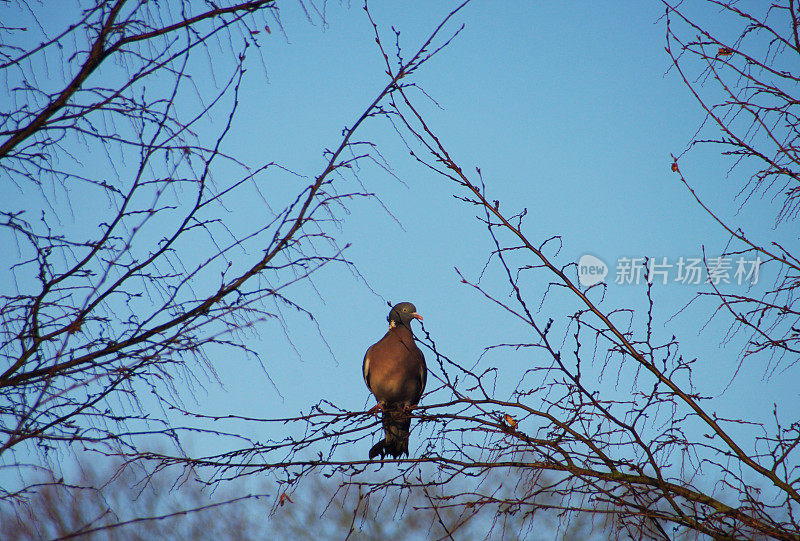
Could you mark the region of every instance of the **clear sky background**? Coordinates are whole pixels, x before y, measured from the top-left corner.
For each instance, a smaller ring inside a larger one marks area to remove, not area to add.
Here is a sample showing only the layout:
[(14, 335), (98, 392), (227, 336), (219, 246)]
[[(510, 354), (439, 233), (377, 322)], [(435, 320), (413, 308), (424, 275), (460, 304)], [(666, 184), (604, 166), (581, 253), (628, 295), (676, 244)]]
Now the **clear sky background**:
[[(456, 17), (451, 31), (464, 22), (465, 29), (446, 50), (418, 72), (416, 80), (441, 106), (426, 110), (435, 130), (465, 170), (480, 166), (491, 198), (501, 200), (504, 209), (528, 209), (527, 234), (536, 242), (560, 234), (565, 245), (556, 260), (562, 266), (590, 252), (607, 262), (612, 276), (619, 257), (691, 257), (720, 255), (728, 236), (699, 208), (670, 168), (670, 153), (681, 154), (703, 120), (700, 108), (671, 67), (666, 53), (663, 9), (658, 2), (616, 3), (474, 2)], [(347, 252), (375, 294), (343, 267), (325, 269), (313, 279), (321, 296), (302, 286), (294, 292), (316, 315), (330, 350), (321, 342), (314, 327), (290, 316), (289, 333), (299, 352), (286, 346), (282, 328), (265, 326), (254, 343), (275, 387), (251, 376), (254, 364), (239, 358), (214, 358), (228, 392), (210, 391), (207, 409), (250, 415), (291, 415), (323, 398), (353, 409), (364, 407), (368, 394), (360, 375), (363, 352), (386, 331), (386, 301), (413, 300), (441, 351), (471, 367), (490, 344), (531, 338), (514, 321), (459, 282), (454, 266), (476, 279), (492, 246), (473, 209), (453, 199), (454, 187), (412, 161), (386, 122), (369, 124), (360, 137), (375, 140), (404, 184), (372, 167), (359, 176), (401, 224), (373, 200), (352, 201), (339, 238), (353, 245)], [(253, 77), (245, 87), (243, 106), (232, 140), (255, 160), (266, 157), (312, 177), (323, 168), (322, 149), (336, 146), (342, 127), (350, 125), (386, 81), (370, 25), (360, 7), (328, 3), (325, 26), (308, 24), (294, 5), (284, 6), (281, 17), (287, 37), (276, 32), (260, 38), (270, 82)], [(763, 380), (764, 366), (746, 365), (738, 380), (722, 395), (736, 367), (740, 341), (721, 344), (727, 321), (707, 324), (713, 304), (700, 304), (668, 321), (699, 291), (696, 286), (671, 283), (654, 289), (658, 330), (666, 340), (675, 333), (685, 355), (697, 358), (695, 382), (705, 395), (720, 395), (713, 409), (732, 418), (771, 410), (773, 399), (797, 416), (796, 384), (782, 377)], [(756, 199), (743, 208), (733, 198), (744, 182), (713, 149), (699, 150), (681, 160), (681, 170), (710, 206), (760, 238), (783, 238), (787, 227), (773, 229), (775, 212), (768, 201)], [(371, 9), (388, 45), (394, 41), (389, 26), (397, 27), (407, 57), (456, 3), (438, 2), (430, 4), (398, 3), (373, 5)], [(604, 308), (645, 308), (644, 286), (610, 284)], [(523, 281), (531, 300), (539, 298), (551, 276), (533, 271)], [(483, 356), (482, 365), (518, 369), (525, 356)], [(510, 292), (501, 279), (488, 286), (501, 299)], [(763, 269), (761, 284), (775, 278)], [(551, 315), (545, 309), (538, 315), (543, 322)]]
[[(457, 15), (448, 30), (466, 26), (452, 44), (415, 74), (415, 80), (440, 106), (418, 99), (440, 139), (466, 171), (481, 167), (489, 196), (515, 212), (527, 207), (526, 232), (535, 243), (560, 234), (564, 247), (554, 261), (563, 266), (589, 252), (608, 263), (612, 277), (619, 257), (698, 257), (704, 247), (711, 257), (722, 252), (728, 236), (695, 202), (670, 169), (670, 153), (681, 154), (704, 118), (698, 105), (673, 70), (665, 50), (664, 10), (659, 2), (489, 2), (476, 0)], [(457, 188), (414, 162), (387, 121), (370, 121), (356, 138), (375, 141), (402, 183), (377, 167), (364, 166), (358, 177), (380, 199), (351, 200), (337, 236), (369, 287), (344, 266), (329, 266), (313, 276), (315, 290), (302, 282), (284, 293), (315, 314), (319, 328), (302, 315), (284, 311), (286, 329), (271, 321), (245, 337), (265, 367), (233, 351), (212, 352), (211, 361), (224, 386), (197, 388), (198, 403), (186, 407), (211, 414), (268, 417), (293, 416), (323, 399), (355, 411), (373, 405), (360, 373), (363, 354), (386, 331), (387, 302), (413, 301), (441, 351), (465, 365), (495, 366), (514, 374), (539, 360), (536, 355), (493, 353), (481, 357), (487, 345), (532, 340), (528, 332), (461, 282), (453, 267), (476, 279), (493, 245), (472, 208), (452, 198)], [(342, 129), (353, 123), (386, 83), (383, 62), (361, 4), (330, 2), (325, 6), (324, 25), (316, 14), (310, 23), (298, 5), (284, 2), (279, 24), (258, 35), (267, 78), (254, 54), (240, 95), (240, 110), (225, 148), (254, 163), (274, 161), (311, 179), (325, 168), (324, 149), (338, 146)], [(672, 283), (655, 287), (656, 328), (665, 340), (676, 334), (685, 356), (698, 357), (694, 382), (703, 395), (719, 397), (710, 409), (729, 418), (767, 413), (776, 400), (789, 418), (798, 418), (797, 383), (779, 376), (764, 380), (764, 367), (747, 363), (734, 384), (723, 393), (737, 365), (741, 340), (721, 345), (727, 322), (715, 320), (699, 333), (714, 305), (703, 302), (670, 319), (697, 293), (698, 287)], [(775, 210), (768, 199), (755, 199), (742, 208), (733, 198), (746, 181), (711, 149), (700, 149), (681, 160), (681, 170), (706, 202), (759, 239), (794, 238), (794, 226), (774, 226)], [(388, 47), (394, 43), (393, 25), (408, 58), (457, 2), (375, 2), (370, 9)], [(610, 284), (602, 308), (645, 308), (644, 286)], [(222, 218), (245, 224), (263, 219), (263, 207), (243, 197)], [(552, 277), (538, 270), (522, 279), (534, 307)], [(572, 313), (576, 305), (547, 303), (537, 317), (542, 321)], [(497, 297), (507, 298), (509, 286), (493, 274), (486, 285)], [(261, 440), (280, 434), (258, 434), (265, 426), (216, 425), (221, 429), (238, 428)], [(201, 453), (218, 449), (203, 437), (189, 440)], [(365, 456), (371, 443), (365, 440), (352, 456)], [(340, 192), (360, 188), (350, 180), (343, 180)], [(614, 394), (613, 377), (600, 388)], [(762, 285), (775, 278), (764, 270)], [(196, 65), (200, 77), (210, 63)], [(2, 197), (19, 197), (2, 187)], [(712, 11), (702, 14), (714, 22)]]

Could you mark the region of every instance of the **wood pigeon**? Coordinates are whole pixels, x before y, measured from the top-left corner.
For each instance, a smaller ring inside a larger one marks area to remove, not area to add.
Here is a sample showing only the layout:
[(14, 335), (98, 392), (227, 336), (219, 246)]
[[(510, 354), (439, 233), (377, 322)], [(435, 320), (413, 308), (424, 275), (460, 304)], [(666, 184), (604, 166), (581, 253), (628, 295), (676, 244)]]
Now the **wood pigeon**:
[(408, 446), (411, 418), (409, 414), (411, 408), (417, 405), (424, 390), (427, 377), (427, 369), (424, 356), (415, 343), (410, 324), (413, 319), (424, 319), (417, 312), (415, 306), (409, 302), (402, 302), (392, 308), (387, 318), (390, 328), (383, 338), (368, 349), (363, 360), (363, 375), (367, 386), (378, 401), (378, 407), (382, 412), (382, 422), (386, 438), (373, 446), (369, 453), (370, 460), (380, 455), (382, 460), (387, 453), (396, 458), (403, 454), (408, 455)]

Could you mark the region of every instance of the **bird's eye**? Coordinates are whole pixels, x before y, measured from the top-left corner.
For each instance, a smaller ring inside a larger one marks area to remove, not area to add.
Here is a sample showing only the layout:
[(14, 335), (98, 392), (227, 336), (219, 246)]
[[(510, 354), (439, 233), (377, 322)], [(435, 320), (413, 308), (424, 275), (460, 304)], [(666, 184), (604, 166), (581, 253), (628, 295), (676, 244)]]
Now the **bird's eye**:
[(407, 312), (407, 308), (403, 308), (403, 312)]

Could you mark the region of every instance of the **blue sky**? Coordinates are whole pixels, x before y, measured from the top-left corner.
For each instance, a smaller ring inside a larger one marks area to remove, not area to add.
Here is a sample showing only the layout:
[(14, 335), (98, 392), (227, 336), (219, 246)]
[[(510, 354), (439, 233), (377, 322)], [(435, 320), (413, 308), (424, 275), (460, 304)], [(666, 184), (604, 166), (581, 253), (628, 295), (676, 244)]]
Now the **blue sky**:
[[(669, 168), (671, 153), (680, 154), (702, 120), (700, 108), (672, 71), (664, 47), (663, 11), (658, 3), (568, 6), (560, 3), (475, 3), (459, 14), (450, 30), (463, 22), (466, 27), (449, 48), (418, 72), (416, 80), (442, 107), (418, 100), (438, 134), (466, 170), (480, 166), (492, 200), (498, 198), (506, 209), (528, 208), (527, 232), (534, 241), (561, 234), (565, 246), (556, 260), (563, 265), (591, 252), (613, 268), (618, 257), (693, 257), (720, 254), (726, 240), (723, 230), (699, 208)], [(242, 366), (238, 360), (219, 360), (218, 370), (231, 372), (226, 395), (211, 394), (238, 413), (289, 414), (324, 398), (352, 408), (362, 407), (368, 394), (359, 376), (363, 351), (385, 332), (385, 300), (415, 302), (429, 330), (446, 353), (471, 365), (489, 344), (524, 338), (516, 324), (459, 282), (454, 266), (476, 278), (491, 246), (472, 209), (452, 198), (455, 188), (412, 162), (386, 123), (372, 123), (360, 134), (377, 142), (404, 185), (373, 166), (360, 172), (367, 189), (376, 193), (402, 227), (373, 200), (355, 200), (350, 206), (339, 239), (353, 244), (347, 252), (377, 296), (341, 267), (323, 270), (314, 280), (322, 298), (306, 292), (334, 356), (317, 337), (314, 327), (297, 320), (290, 333), (301, 354), (282, 348), (280, 329), (259, 329), (264, 344), (261, 356), (279, 393), (257, 380), (237, 378)], [(372, 29), (359, 6), (327, 5), (327, 27), (310, 25), (287, 8), (282, 15), (288, 41), (275, 32), (261, 38), (270, 83), (253, 76), (246, 88), (247, 104), (234, 136), (255, 159), (263, 155), (310, 176), (322, 168), (321, 149), (335, 145), (341, 128), (351, 123), (384, 83), (379, 55), (372, 38)], [(686, 354), (702, 358), (696, 369), (709, 395), (721, 392), (737, 361), (731, 349), (718, 346), (726, 326), (713, 323), (699, 336), (699, 323), (709, 319), (709, 304), (664, 322), (694, 296), (697, 287), (671, 283), (654, 289), (658, 313), (657, 327), (665, 337), (676, 333)], [(727, 164), (712, 151), (700, 150), (680, 162), (682, 171), (707, 202), (757, 234), (775, 235), (769, 203), (757, 200), (740, 212), (731, 198), (741, 185), (737, 178), (726, 179)], [(436, 9), (374, 5), (371, 10), (388, 43), (393, 42), (389, 24), (401, 31), (401, 43), (408, 56), (454, 4), (436, 3)], [(742, 391), (761, 378), (762, 367), (754, 366), (719, 402), (739, 414), (763, 406), (742, 398)], [(605, 307), (644, 307), (644, 287), (610, 285)], [(539, 298), (549, 277), (539, 272), (524, 279), (532, 298)], [(771, 393), (792, 402), (797, 396), (781, 378), (769, 382)], [(500, 298), (508, 292), (500, 281), (492, 289)], [(503, 362), (489, 355), (483, 362)]]
[[(663, 10), (659, 2), (475, 2), (461, 11), (448, 28), (466, 27), (450, 46), (416, 74), (415, 80), (442, 108), (417, 93), (418, 102), (441, 139), (466, 171), (480, 166), (490, 197), (515, 212), (527, 207), (526, 232), (535, 243), (560, 234), (564, 246), (555, 261), (563, 266), (590, 252), (613, 267), (618, 257), (697, 257), (704, 246), (712, 257), (723, 250), (727, 236), (696, 204), (670, 168), (670, 153), (680, 154), (702, 121), (701, 109), (672, 70), (665, 49)], [(291, 348), (280, 325), (266, 324), (244, 335), (266, 369), (269, 380), (254, 361), (231, 351), (211, 352), (211, 363), (223, 382), (221, 390), (212, 382), (197, 391), (198, 404), (188, 406), (210, 414), (280, 417), (293, 415), (324, 399), (355, 411), (373, 403), (360, 375), (363, 352), (386, 331), (387, 302), (413, 301), (442, 352), (466, 365), (505, 366), (511, 375), (537, 359), (493, 353), (481, 358), (484, 346), (530, 339), (525, 330), (462, 284), (453, 267), (476, 279), (492, 246), (473, 209), (454, 199), (455, 187), (414, 163), (388, 123), (379, 119), (365, 125), (355, 138), (375, 141), (401, 182), (378, 167), (365, 164), (358, 177), (380, 199), (353, 199), (336, 236), (370, 287), (343, 266), (327, 267), (314, 276), (315, 290), (300, 283), (287, 294), (316, 315), (320, 331), (302, 315), (284, 311)], [(253, 163), (274, 161), (310, 179), (324, 169), (323, 150), (338, 145), (342, 128), (351, 125), (387, 82), (370, 24), (359, 4), (327, 3), (324, 25), (317, 16), (309, 23), (298, 6), (288, 1), (281, 8), (282, 33), (276, 24), (258, 36), (267, 77), (252, 53), (240, 100), (240, 109), (225, 149)], [(655, 288), (657, 327), (665, 339), (675, 333), (686, 355), (697, 357), (695, 384), (707, 395), (720, 395), (737, 365), (737, 342), (719, 347), (726, 324), (713, 321), (701, 335), (697, 330), (709, 318), (711, 305), (701, 304), (667, 321), (696, 294), (696, 287), (673, 284)], [(756, 199), (741, 210), (732, 198), (744, 181), (727, 175), (728, 165), (712, 149), (693, 152), (681, 161), (681, 171), (710, 205), (763, 239), (790, 238), (785, 227), (774, 230), (770, 201)], [(787, 377), (762, 381), (763, 367), (747, 364), (739, 379), (711, 408), (729, 417), (769, 411), (773, 400), (784, 403), (787, 414), (797, 418), (797, 391)], [(394, 42), (390, 26), (397, 28), (406, 58), (410, 56), (456, 2), (374, 3), (370, 9), (388, 47)], [(611, 285), (602, 308), (645, 308), (644, 287)], [(264, 218), (263, 205), (243, 196), (223, 218), (242, 228)], [(536, 306), (551, 276), (532, 271), (521, 281)], [(571, 313), (575, 303), (558, 298), (544, 306), (540, 320)], [(266, 184), (281, 196), (291, 192), (291, 176), (277, 173)], [(486, 285), (500, 298), (508, 294), (508, 286), (491, 274)], [(212, 60), (195, 65), (199, 80), (213, 64), (220, 81), (226, 69)], [(347, 177), (338, 185), (341, 192), (360, 188)], [(260, 425), (247, 428), (259, 439), (270, 437)], [(203, 453), (209, 443), (201, 438), (192, 442)], [(76, 215), (73, 227), (86, 226), (85, 215)], [(770, 401), (759, 401), (759, 391), (769, 390)], [(365, 456), (370, 441), (352, 453)]]

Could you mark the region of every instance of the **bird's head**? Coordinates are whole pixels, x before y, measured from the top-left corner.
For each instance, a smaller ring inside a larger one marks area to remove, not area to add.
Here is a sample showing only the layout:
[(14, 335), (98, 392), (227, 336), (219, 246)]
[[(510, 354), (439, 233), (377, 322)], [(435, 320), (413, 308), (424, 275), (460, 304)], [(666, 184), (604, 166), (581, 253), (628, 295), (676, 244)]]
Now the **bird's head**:
[(423, 317), (417, 313), (416, 308), (411, 302), (403, 302), (396, 305), (391, 309), (387, 319), (389, 322), (391, 327), (400, 324), (410, 328), (410, 323), (412, 319), (423, 320)]

